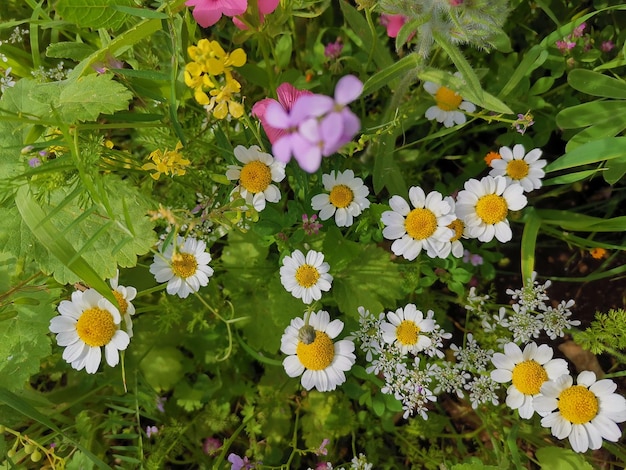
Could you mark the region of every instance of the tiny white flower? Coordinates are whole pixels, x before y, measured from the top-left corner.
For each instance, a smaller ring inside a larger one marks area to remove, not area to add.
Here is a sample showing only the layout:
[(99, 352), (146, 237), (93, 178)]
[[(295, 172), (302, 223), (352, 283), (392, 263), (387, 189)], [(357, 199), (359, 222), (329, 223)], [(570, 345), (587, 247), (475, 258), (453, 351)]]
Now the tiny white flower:
[[(451, 89), (447, 87), (430, 82), (425, 82), (424, 89), (435, 98), (436, 105), (427, 109), (425, 116), (428, 119), (443, 123), (445, 127), (452, 127), (457, 124), (464, 124), (466, 121), (466, 116), (462, 111), (472, 113), (476, 110), (476, 106), (470, 102), (463, 100), (462, 96)], [(461, 77), (461, 74), (457, 72), (454, 76)]]
[(527, 205), (527, 198), (523, 194), (523, 188), (518, 184), (507, 185), (506, 178), (499, 176), (486, 176), (479, 181), (472, 178), (465, 183), (464, 188), (457, 196), (456, 209), (457, 216), (463, 220), (470, 236), (484, 242), (491, 241), (494, 237), (503, 243), (511, 240), (512, 234), (507, 217), (509, 210), (520, 210)]
[(232, 191), (232, 195), (239, 193), (246, 202), (259, 212), (265, 208), (267, 202), (279, 202), (281, 198), (280, 189), (271, 182), (281, 182), (285, 177), (285, 166), (268, 153), (262, 152), (258, 146), (254, 145), (249, 148), (239, 145), (234, 150), (234, 155), (244, 166), (229, 165), (225, 176), (230, 180), (238, 180), (239, 184)]
[(309, 304), (316, 300), (321, 300), (321, 292), (330, 290), (333, 277), (329, 273), (330, 267), (328, 263), (324, 262), (324, 257), (323, 253), (312, 250), (308, 251), (306, 256), (299, 250), (295, 250), (291, 256), (286, 256), (283, 260), (283, 265), (280, 269), (281, 282), (287, 291), (291, 293), (294, 297), (302, 299), (305, 304)]
[(526, 154), (523, 144), (516, 144), (512, 150), (508, 147), (504, 146), (499, 149), (500, 159), (494, 159), (491, 163), (492, 169), (488, 175), (495, 176), (502, 176), (506, 178), (507, 184), (516, 183), (520, 184), (526, 193), (535, 189), (539, 189), (543, 185), (541, 180), (545, 175), (543, 168), (547, 165), (547, 160), (539, 159), (543, 153), (540, 149), (536, 148)]
[(614, 393), (617, 388), (616, 383), (609, 379), (597, 380), (594, 372), (584, 371), (578, 375), (577, 385), (573, 385), (573, 378), (569, 375), (563, 375), (553, 381), (546, 382), (542, 385), (539, 396), (534, 398), (533, 405), (537, 412), (544, 415), (541, 421), (542, 426), (551, 428), (552, 434), (558, 439), (568, 438), (573, 450), (577, 452), (585, 452), (589, 449), (595, 450), (601, 448), (603, 439), (612, 442), (616, 442), (621, 438), (622, 432), (617, 424), (626, 421), (626, 399), (621, 395)]
[(543, 344), (539, 346), (533, 342), (527, 344), (523, 351), (515, 343), (511, 342), (504, 345), (504, 353), (495, 353), (491, 361), (497, 368), (491, 372), (491, 378), (498, 383), (505, 383), (512, 382), (507, 391), (506, 405), (513, 409), (517, 409), (521, 418), (529, 419), (534, 415), (533, 400), (539, 394), (541, 386), (548, 380), (553, 380), (564, 374), (569, 373), (566, 361), (562, 359), (553, 359), (553, 350), (547, 345)]
[(313, 210), (320, 210), (319, 216), (322, 221), (331, 218), (334, 214), (336, 223), (338, 227), (350, 227), (353, 223), (353, 218), (359, 216), (363, 210), (369, 207), (370, 203), (367, 197), (369, 190), (363, 183), (362, 179), (354, 176), (353, 170), (347, 170), (342, 173), (333, 171), (329, 174), (322, 174), (322, 180), (325, 190), (329, 192), (316, 195), (312, 198), (311, 203)]
[(155, 277), (156, 281), (160, 283), (167, 282), (166, 292), (171, 295), (177, 295), (181, 298), (185, 298), (191, 293), (197, 292), (202, 287), (208, 285), (209, 279), (213, 274), (213, 269), (208, 265), (211, 260), (211, 256), (206, 250), (205, 242), (191, 237), (185, 238), (178, 236), (175, 243), (168, 245), (164, 252), (155, 254), (153, 263), (150, 267), (150, 271)]
[(431, 192), (427, 195), (420, 187), (410, 187), (409, 192), (409, 199), (414, 208), (413, 210), (405, 199), (397, 195), (392, 196), (389, 203), (392, 210), (383, 212), (381, 219), (386, 226), (383, 230), (383, 236), (390, 240), (395, 240), (390, 248), (398, 256), (402, 256), (408, 260), (414, 260), (423, 249), (430, 258), (441, 257), (454, 234), (453, 230), (448, 227), (457, 217), (453, 214), (449, 203), (444, 201), (442, 194), (436, 191)]

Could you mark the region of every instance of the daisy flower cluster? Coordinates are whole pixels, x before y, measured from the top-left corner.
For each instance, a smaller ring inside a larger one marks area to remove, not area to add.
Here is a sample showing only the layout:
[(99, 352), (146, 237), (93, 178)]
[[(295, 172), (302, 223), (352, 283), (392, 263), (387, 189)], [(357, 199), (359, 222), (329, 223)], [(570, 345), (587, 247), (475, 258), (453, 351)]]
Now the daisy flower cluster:
[(451, 334), (445, 332), (434, 320), (434, 313), (431, 309), (425, 315), (412, 303), (393, 312), (381, 313), (376, 317), (363, 307), (358, 307), (360, 329), (351, 333), (349, 338), (358, 340), (369, 364), (366, 369), (367, 373), (381, 374), (385, 382), (382, 392), (393, 396), (402, 403), (405, 419), (414, 414), (418, 414), (427, 420), (427, 407), (430, 402), (436, 401), (436, 395), (430, 390), (436, 369), (435, 364), (427, 360), (421, 362), (422, 358), (443, 358), (442, 348), (444, 340), (451, 338)]
[[(216, 40), (200, 39), (197, 44), (189, 47), (188, 52), (191, 62), (186, 64), (184, 74), (185, 85), (193, 89), (195, 100), (217, 119), (223, 119), (230, 115), (234, 118), (239, 118), (244, 114), (244, 109), (241, 103), (235, 100), (235, 96), (241, 91), (241, 84), (233, 76), (233, 67), (241, 67), (246, 63), (247, 57), (244, 49), (238, 48), (228, 54)], [(223, 80), (219, 79), (223, 76)]]

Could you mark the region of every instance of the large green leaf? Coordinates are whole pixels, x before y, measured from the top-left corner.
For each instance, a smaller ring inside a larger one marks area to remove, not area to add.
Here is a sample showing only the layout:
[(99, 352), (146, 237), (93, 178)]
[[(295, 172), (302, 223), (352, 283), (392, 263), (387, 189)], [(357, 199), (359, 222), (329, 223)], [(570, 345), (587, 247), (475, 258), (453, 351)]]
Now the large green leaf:
[(546, 173), (562, 170), (619, 158), (624, 158), (626, 155), (626, 137), (612, 137), (590, 142), (580, 146), (568, 152), (549, 164), (545, 169)]
[(606, 124), (610, 124), (615, 121), (622, 123), (626, 126), (626, 102), (620, 101), (594, 101), (567, 108), (558, 113), (556, 120), (558, 126), (565, 129), (584, 127), (592, 125), (601, 126)]
[(49, 320), (55, 316), (55, 307), (61, 289), (51, 288), (41, 282), (28, 282), (16, 279), (13, 283), (9, 283), (10, 275), (16, 271), (17, 258), (5, 253), (0, 253), (0, 327), (3, 332), (3, 338), (0, 342), (0, 357), (5, 358), (0, 363), (0, 381), (8, 390), (15, 391), (21, 390), (30, 377), (40, 370), (40, 361), (51, 353), (49, 331)]
[(589, 70), (577, 68), (571, 71), (568, 75), (567, 80), (571, 87), (584, 93), (594, 96), (614, 98), (626, 99), (626, 82)]
[(89, 28), (102, 28), (119, 29), (127, 20), (129, 15), (117, 9), (111, 8), (115, 6), (134, 6), (133, 0), (59, 0), (56, 5), (56, 9), (58, 13), (64, 20)]
[[(68, 189), (55, 191), (52, 196), (49, 204), (41, 204), (34, 201), (25, 188), (19, 192), (18, 207), (31, 232), (48, 251), (47, 256), (39, 256), (36, 260), (44, 272), (53, 274), (56, 280), (63, 284), (74, 283), (82, 280), (88, 283), (105, 295), (107, 294), (103, 279), (114, 277), (117, 267), (134, 267), (138, 256), (144, 254), (152, 247), (156, 240), (152, 223), (147, 216), (147, 205), (131, 186), (114, 176), (101, 176), (103, 186), (110, 191), (109, 210), (99, 206), (84, 207), (75, 197), (70, 198)], [(9, 240), (10, 245), (21, 243), (22, 233), (14, 233)]]

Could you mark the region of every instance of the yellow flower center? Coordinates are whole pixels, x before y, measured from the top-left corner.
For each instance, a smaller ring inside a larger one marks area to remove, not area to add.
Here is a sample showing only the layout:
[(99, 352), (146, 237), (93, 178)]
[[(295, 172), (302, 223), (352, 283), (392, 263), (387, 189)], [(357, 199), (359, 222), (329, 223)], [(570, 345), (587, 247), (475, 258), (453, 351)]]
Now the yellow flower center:
[(121, 293), (117, 291), (112, 291), (113, 294), (117, 301), (119, 306), (119, 310), (122, 315), (126, 313), (128, 306), (128, 302), (126, 301)]
[(504, 221), (508, 213), (508, 206), (506, 200), (501, 196), (493, 194), (488, 194), (479, 199), (476, 206), (476, 212), (485, 224), (494, 224)]
[(398, 326), (396, 330), (396, 336), (399, 342), (403, 345), (413, 345), (417, 343), (420, 328), (412, 321), (407, 320), (403, 320)]
[(348, 186), (344, 185), (337, 185), (332, 188), (329, 197), (331, 204), (338, 208), (344, 208), (350, 205), (354, 198), (353, 192)]
[(442, 86), (438, 90), (435, 95), (435, 99), (439, 108), (445, 111), (452, 111), (458, 109), (458, 108), (462, 101), (462, 97), (458, 94), (452, 90), (446, 87)]
[(535, 395), (539, 393), (541, 386), (548, 378), (546, 371), (540, 364), (533, 360), (529, 360), (516, 364), (512, 373), (512, 383), (523, 395)]
[(529, 165), (523, 160), (515, 159), (508, 162), (506, 170), (507, 174), (511, 179), (516, 180), (520, 180), (524, 178), (528, 175), (529, 171)]
[(84, 311), (78, 320), (76, 326), (76, 330), (79, 337), (86, 345), (93, 347), (98, 347), (106, 345), (109, 343), (117, 330), (112, 314), (109, 311), (96, 307)]
[(418, 208), (412, 210), (407, 216), (405, 222), (405, 228), (409, 236), (417, 240), (422, 240), (431, 236), (437, 230), (437, 219), (433, 212), (428, 209), (422, 208)]
[(173, 255), (172, 260), (172, 270), (175, 275), (183, 279), (190, 277), (196, 273), (197, 268), (198, 264), (196, 259), (193, 254), (179, 252)]
[(563, 418), (574, 424), (581, 424), (589, 422), (598, 414), (599, 408), (599, 404), (596, 396), (584, 386), (576, 385), (562, 391), (558, 398), (558, 408)]
[(249, 192), (254, 194), (265, 191), (271, 182), (271, 171), (269, 166), (259, 160), (255, 160), (245, 164), (241, 170), (240, 179), (241, 185)]
[(308, 264), (302, 264), (296, 271), (295, 276), (296, 280), (300, 286), (307, 288), (314, 286), (317, 282), (320, 276), (319, 271), (315, 267)]
[(316, 330), (315, 340), (309, 344), (299, 341), (296, 351), (298, 358), (303, 366), (310, 370), (324, 370), (332, 363), (334, 356), (334, 345), (332, 341), (326, 333)]
[(460, 219), (456, 219), (448, 225), (448, 228), (452, 229), (454, 231), (454, 235), (451, 237), (450, 241), (452, 242), (456, 241), (460, 239), (463, 233), (464, 229), (464, 224)]

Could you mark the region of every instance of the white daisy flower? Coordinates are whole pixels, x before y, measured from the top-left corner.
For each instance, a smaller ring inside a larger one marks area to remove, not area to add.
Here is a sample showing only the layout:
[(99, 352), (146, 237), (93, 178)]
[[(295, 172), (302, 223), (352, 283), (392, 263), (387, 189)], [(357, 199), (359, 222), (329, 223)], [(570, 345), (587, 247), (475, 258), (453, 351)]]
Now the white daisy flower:
[[(427, 109), (425, 116), (429, 121), (434, 119), (438, 122), (443, 123), (445, 127), (452, 127), (456, 124), (460, 125), (466, 123), (466, 116), (462, 111), (471, 113), (476, 110), (476, 106), (470, 102), (466, 101), (457, 93), (449, 88), (430, 82), (425, 82), (424, 89), (435, 98), (436, 105)], [(454, 76), (461, 77), (461, 74), (457, 72)]]
[(309, 313), (308, 324), (301, 318), (294, 318), (286, 329), (281, 339), (281, 351), (289, 356), (282, 362), (288, 377), (297, 377), (302, 375), (301, 384), (307, 390), (311, 390), (314, 386), (319, 392), (331, 391), (346, 381), (345, 372), (351, 369), (355, 362), (356, 358), (353, 352), (355, 348), (353, 342), (347, 339), (332, 342), (342, 331), (344, 326), (343, 322), (339, 320), (330, 321), (329, 312), (321, 311)]
[[(453, 234), (449, 241), (444, 246), (439, 255), (442, 258), (446, 258), (451, 253), (456, 258), (461, 258), (464, 254), (464, 248), (460, 240), (462, 238), (469, 238), (469, 234), (466, 231), (465, 224), (461, 219), (457, 217), (447, 226), (453, 231)], [(450, 196), (446, 196), (443, 200), (450, 205), (452, 214), (455, 214), (455, 206), (456, 204), (454, 198)]]
[(432, 345), (432, 340), (427, 336), (420, 333), (431, 332), (435, 329), (436, 324), (434, 320), (430, 318), (425, 318), (422, 312), (416, 308), (415, 304), (408, 304), (403, 308), (399, 308), (394, 312), (387, 312), (387, 321), (381, 322), (382, 339), (389, 344), (395, 344), (405, 356), (408, 352), (416, 354)]
[(518, 183), (522, 186), (525, 192), (529, 192), (535, 189), (539, 189), (542, 185), (541, 179), (546, 175), (543, 169), (547, 165), (547, 160), (539, 159), (543, 153), (540, 149), (536, 148), (526, 154), (523, 144), (517, 144), (511, 149), (505, 146), (500, 148), (499, 153), (502, 158), (491, 160), (492, 171), (488, 174), (492, 176), (502, 176), (506, 178), (507, 184)]
[(160, 283), (167, 282), (166, 292), (171, 295), (177, 295), (181, 298), (185, 298), (191, 293), (197, 292), (201, 286), (206, 286), (214, 271), (208, 264), (211, 260), (211, 256), (206, 250), (205, 242), (191, 237), (185, 238), (178, 236), (175, 243), (168, 245), (164, 252), (155, 254), (153, 263), (150, 267), (150, 271), (155, 277), (156, 281)]
[(383, 230), (383, 236), (390, 240), (395, 240), (391, 247), (393, 253), (409, 260), (415, 259), (424, 248), (430, 258), (441, 257), (440, 253), (455, 233), (448, 227), (456, 217), (451, 211), (449, 203), (444, 201), (441, 193), (434, 191), (426, 195), (420, 187), (410, 187), (409, 192), (409, 198), (414, 210), (410, 207), (406, 200), (397, 195), (392, 196), (389, 202), (392, 211), (384, 211), (380, 219), (386, 226)]
[(98, 370), (102, 356), (101, 347), (105, 347), (105, 360), (112, 368), (119, 363), (119, 351), (125, 350), (129, 344), (130, 338), (127, 332), (120, 329), (121, 316), (117, 308), (94, 289), (89, 289), (83, 292), (77, 290), (72, 294), (71, 301), (61, 301), (58, 308), (60, 315), (50, 319), (50, 331), (56, 334), (56, 339), (59, 346), (65, 347), (62, 358), (77, 370), (85, 369), (87, 373), (93, 374)]
[(490, 361), (497, 367), (491, 373), (491, 377), (495, 382), (502, 383), (512, 382), (507, 391), (506, 405), (513, 409), (517, 409), (521, 418), (529, 419), (534, 415), (533, 400), (539, 394), (541, 386), (548, 380), (552, 380), (569, 373), (567, 362), (562, 359), (553, 359), (553, 350), (547, 345), (543, 344), (539, 346), (533, 342), (527, 344), (523, 351), (513, 341), (504, 345), (504, 353), (495, 353)]
[(507, 217), (509, 210), (520, 210), (527, 205), (527, 199), (523, 192), (523, 188), (518, 184), (507, 185), (506, 178), (499, 176), (485, 176), (481, 180), (471, 179), (466, 182), (463, 190), (458, 193), (456, 204), (456, 215), (463, 220), (470, 236), (484, 242), (491, 241), (494, 237), (503, 243), (511, 240), (512, 234)]
[(354, 176), (353, 170), (347, 170), (342, 173), (333, 171), (329, 174), (322, 174), (322, 180), (324, 187), (329, 193), (325, 193), (317, 195), (312, 198), (311, 203), (313, 210), (320, 210), (319, 216), (321, 220), (326, 220), (335, 215), (335, 221), (338, 227), (350, 227), (353, 223), (353, 218), (359, 216), (363, 210), (370, 206), (370, 202), (367, 198), (369, 192), (368, 188), (364, 185), (362, 179)]
[(110, 280), (110, 284), (112, 288), (112, 292), (118, 303), (120, 313), (124, 319), (129, 337), (133, 338), (133, 333), (131, 316), (135, 314), (135, 308), (131, 301), (135, 299), (137, 292), (136, 288), (122, 286), (118, 284), (119, 270), (117, 270), (115, 277)]
[(541, 423), (544, 427), (550, 427), (553, 435), (558, 439), (568, 438), (573, 450), (577, 452), (585, 452), (589, 449), (599, 449), (602, 445), (602, 439), (612, 442), (617, 442), (621, 437), (621, 431), (617, 424), (626, 421), (626, 399), (621, 395), (614, 393), (618, 386), (611, 380), (605, 379), (596, 381), (596, 374), (590, 371), (583, 371), (578, 375), (577, 385), (573, 385), (573, 378), (569, 375), (563, 375), (555, 380), (545, 382), (541, 388), (541, 394), (533, 399), (533, 406), (537, 412), (547, 414), (542, 418)]
[(285, 165), (275, 159), (271, 154), (262, 152), (258, 146), (254, 145), (249, 148), (239, 145), (234, 150), (235, 157), (242, 163), (243, 167), (236, 165), (229, 165), (225, 176), (230, 180), (238, 180), (239, 184), (234, 189), (231, 194), (239, 193), (246, 202), (260, 212), (265, 208), (267, 202), (279, 202), (281, 198), (280, 189), (271, 182), (281, 182), (285, 177)]
[(329, 264), (325, 262), (323, 253), (309, 250), (306, 256), (299, 250), (295, 250), (291, 256), (286, 256), (283, 260), (283, 265), (280, 269), (281, 282), (287, 291), (291, 293), (294, 297), (299, 298), (307, 305), (314, 301), (321, 300), (321, 292), (330, 290), (333, 277), (328, 272), (330, 268)]

